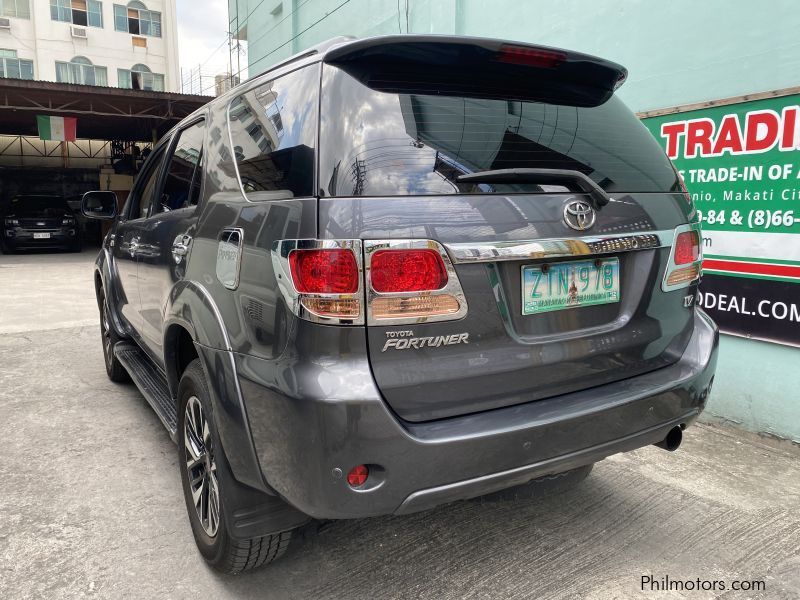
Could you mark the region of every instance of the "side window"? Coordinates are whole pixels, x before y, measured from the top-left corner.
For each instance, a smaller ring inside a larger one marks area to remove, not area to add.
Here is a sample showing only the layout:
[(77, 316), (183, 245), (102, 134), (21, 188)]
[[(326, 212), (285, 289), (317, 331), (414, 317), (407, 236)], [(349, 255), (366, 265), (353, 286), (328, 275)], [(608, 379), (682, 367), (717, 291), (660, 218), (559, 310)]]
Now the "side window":
[(197, 205), (199, 199), (202, 170), (203, 141), (205, 130), (205, 121), (201, 121), (177, 133), (178, 139), (169, 163), (165, 180), (163, 192), (160, 199), (160, 210), (174, 210)]
[[(303, 68), (263, 84), (244, 93), (230, 102), (229, 119), (232, 141), (232, 156), (220, 153), (222, 160), (235, 158), (242, 187), (250, 200), (291, 198), (313, 195), (314, 160), (317, 113), (318, 109), (319, 64)], [(223, 163), (221, 170), (227, 170)]]
[(153, 152), (145, 163), (142, 170), (139, 175), (129, 200), (130, 207), (129, 218), (134, 219), (145, 218), (149, 215), (151, 206), (154, 200), (154, 196), (161, 171), (161, 166), (164, 155), (164, 146), (162, 145)]

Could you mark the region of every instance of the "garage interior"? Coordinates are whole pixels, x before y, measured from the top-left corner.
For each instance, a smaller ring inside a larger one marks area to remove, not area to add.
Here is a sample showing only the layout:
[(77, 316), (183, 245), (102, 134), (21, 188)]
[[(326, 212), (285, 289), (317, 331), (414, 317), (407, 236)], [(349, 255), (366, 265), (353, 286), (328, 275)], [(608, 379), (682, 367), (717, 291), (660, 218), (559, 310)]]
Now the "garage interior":
[[(207, 103), (210, 97), (194, 95), (0, 78), (0, 215), (11, 197), (18, 194), (37, 194), (63, 196), (78, 215), (82, 193), (96, 189), (109, 189), (116, 192), (121, 206), (126, 199), (134, 177), (155, 142), (183, 118)], [(39, 139), (36, 117), (41, 115), (77, 118), (77, 137), (75, 141), (62, 142)], [(80, 219), (85, 244), (99, 245), (100, 228)]]

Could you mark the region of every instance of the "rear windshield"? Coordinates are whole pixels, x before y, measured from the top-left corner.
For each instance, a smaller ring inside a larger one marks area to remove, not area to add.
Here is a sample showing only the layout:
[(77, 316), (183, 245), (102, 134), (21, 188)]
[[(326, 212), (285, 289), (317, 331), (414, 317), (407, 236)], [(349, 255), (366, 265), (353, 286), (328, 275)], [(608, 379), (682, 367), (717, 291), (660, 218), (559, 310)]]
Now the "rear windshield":
[(457, 176), (478, 171), (517, 168), (569, 169), (583, 172), (608, 192), (661, 192), (677, 190), (676, 176), (665, 154), (634, 114), (614, 95), (598, 106), (587, 107), (505, 98), (494, 89), (484, 93), (478, 85), (466, 91), (463, 85), (448, 91), (446, 83), (434, 94), (413, 82), (397, 81), (379, 91), (368, 87), (337, 66), (325, 65), (321, 113), (319, 179), (323, 196), (349, 196), (430, 195), (476, 193), (531, 193), (563, 190), (558, 186), (517, 183), (510, 184), (456, 183)]

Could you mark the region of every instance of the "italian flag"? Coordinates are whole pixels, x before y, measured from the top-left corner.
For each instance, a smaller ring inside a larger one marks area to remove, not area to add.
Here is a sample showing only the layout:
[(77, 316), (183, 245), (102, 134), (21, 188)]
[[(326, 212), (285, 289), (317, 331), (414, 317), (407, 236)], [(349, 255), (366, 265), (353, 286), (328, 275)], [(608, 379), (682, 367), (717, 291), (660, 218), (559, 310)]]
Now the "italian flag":
[(66, 141), (76, 141), (76, 118), (64, 117), (46, 116), (38, 115), (37, 120), (39, 136), (41, 140)]

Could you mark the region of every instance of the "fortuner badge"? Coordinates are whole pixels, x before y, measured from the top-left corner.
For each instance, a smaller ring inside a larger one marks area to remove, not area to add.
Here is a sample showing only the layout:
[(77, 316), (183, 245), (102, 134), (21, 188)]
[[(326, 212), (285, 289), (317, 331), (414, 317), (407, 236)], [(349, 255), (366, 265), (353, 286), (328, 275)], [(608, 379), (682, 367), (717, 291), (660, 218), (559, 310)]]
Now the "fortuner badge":
[(421, 349), (427, 347), (435, 348), (448, 345), (463, 344), (468, 344), (469, 333), (459, 333), (447, 335), (420, 337), (414, 337), (413, 331), (407, 330), (402, 331), (390, 331), (386, 332), (387, 339), (383, 347), (381, 352), (391, 349), (403, 350), (411, 348), (416, 349)]

